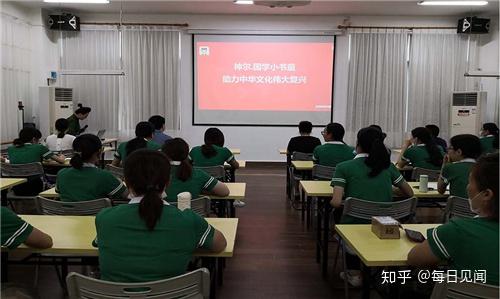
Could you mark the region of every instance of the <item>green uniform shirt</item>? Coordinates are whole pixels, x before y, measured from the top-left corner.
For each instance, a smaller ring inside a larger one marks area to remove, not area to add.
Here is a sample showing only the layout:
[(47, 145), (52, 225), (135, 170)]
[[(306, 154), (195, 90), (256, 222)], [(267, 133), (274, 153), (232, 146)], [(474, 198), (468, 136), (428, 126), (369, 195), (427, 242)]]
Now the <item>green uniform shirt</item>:
[(493, 146), (493, 142), (495, 138), (493, 135), (489, 135), (480, 138), (481, 148), (483, 154), (486, 153), (492, 153), (496, 150)]
[(63, 169), (58, 172), (56, 187), (57, 190), (60, 194), (62, 201), (72, 202), (92, 200), (102, 198), (120, 198), (120, 197), (126, 189), (123, 183), (108, 171), (97, 168), (95, 165), (84, 163), (84, 167), (81, 169), (77, 169), (72, 167)]
[[(125, 160), (126, 156), (126, 146), (128, 142), (122, 142), (124, 143), (120, 143), (114, 155), (115, 158), (119, 159), (123, 162)], [(147, 142), (146, 148), (148, 149), (155, 150), (160, 150), (161, 148), (161, 146), (155, 142), (151, 140), (146, 140)]]
[(189, 159), (193, 162), (193, 166), (200, 167), (206, 167), (213, 166), (224, 165), (224, 162), (230, 162), (235, 159), (233, 154), (229, 149), (225, 147), (221, 147), (214, 145), (212, 145), (216, 152), (215, 156), (208, 158), (203, 155), (201, 146), (194, 147), (189, 154)]
[(190, 192), (193, 199), (198, 198), (203, 191), (211, 191), (215, 187), (218, 182), (219, 181), (204, 171), (199, 169), (193, 168), (191, 178), (186, 181), (182, 181), (178, 178), (176, 174), (178, 166), (173, 165), (171, 168), (171, 180), (169, 185), (166, 190), (167, 196), (167, 200), (170, 202), (177, 202), (177, 194), (184, 192)]
[(8, 154), (10, 163), (15, 164), (23, 164), (37, 162), (42, 162), (42, 160), (52, 157), (54, 153), (50, 151), (47, 147), (41, 144), (37, 144), (25, 143), (24, 146), (17, 147), (15, 146), (10, 146), (8, 149)]
[(475, 162), (475, 159), (466, 159), (452, 163), (446, 164), (443, 168), (441, 175), (442, 180), (446, 185), (450, 184), (450, 195), (454, 196), (458, 196), (464, 198), (468, 197), (466, 189), (468, 182), (468, 177), (471, 169)]
[(68, 129), (66, 133), (67, 134), (71, 135), (76, 136), (80, 134), (81, 127), (80, 126), (79, 120), (74, 113), (71, 116), (67, 118), (68, 122)]
[(131, 203), (104, 209), (96, 216), (95, 222), (97, 234), (94, 244), (99, 250), (99, 261), (101, 273), (101, 279), (109, 281), (122, 282), (144, 282), (165, 279), (185, 273), (188, 264), (192, 257), (194, 251), (198, 248), (208, 249), (212, 247), (214, 232), (214, 228), (190, 209), (182, 211), (168, 204), (164, 205), (161, 217), (153, 230), (149, 231), (144, 221), (139, 215), (139, 200), (131, 199)]
[(459, 277), (462, 270), (469, 270), (474, 278), (474, 270), (486, 270), (486, 283), (499, 286), (499, 223), (495, 221), (480, 217), (472, 218), (456, 218), (451, 219), (449, 222), (427, 231), (427, 238), (431, 249), (435, 256), (442, 260), (447, 260), (451, 268), (457, 270)]
[[(429, 160), (430, 157), (426, 148), (425, 149), (425, 144), (419, 144), (410, 147), (403, 153), (402, 159), (406, 161), (411, 163), (413, 167), (418, 167), (426, 169), (436, 170), (440, 170), (441, 165), (436, 166), (436, 165), (430, 163)], [(444, 156), (444, 153), (441, 147), (438, 146), (442, 156)]]
[[(384, 170), (375, 177), (368, 177), (371, 170), (365, 163), (367, 154), (359, 154), (352, 160), (343, 162), (338, 164), (331, 182), (332, 187), (338, 186), (344, 188), (344, 197), (353, 197), (359, 199), (375, 202), (391, 202), (393, 194), (392, 185), (400, 186), (405, 181), (403, 177), (392, 162), (388, 168)], [(342, 217), (341, 223), (368, 223), (371, 222), (351, 217)]]
[(11, 249), (18, 247), (20, 244), (24, 243), (33, 230), (33, 227), (19, 217), (12, 211), (5, 207), (1, 207), (1, 246)]
[(336, 142), (328, 142), (315, 148), (313, 154), (313, 161), (318, 164), (331, 167), (336, 167), (337, 164), (348, 160), (352, 160), (355, 157), (354, 148), (343, 143), (335, 141)]

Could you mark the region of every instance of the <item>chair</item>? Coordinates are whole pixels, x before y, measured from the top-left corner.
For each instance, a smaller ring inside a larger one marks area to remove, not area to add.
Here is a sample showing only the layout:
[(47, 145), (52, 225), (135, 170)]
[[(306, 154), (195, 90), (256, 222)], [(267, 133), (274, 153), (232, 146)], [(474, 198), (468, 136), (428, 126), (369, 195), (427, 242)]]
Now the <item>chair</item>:
[[(299, 182), (303, 178), (295, 173), (294, 168), (291, 164), (288, 168), (288, 173), (289, 183), (288, 183), (290, 190), (289, 189), (290, 198), (292, 202), (292, 207), (295, 199), (296, 199), (298, 192), (298, 180)], [(311, 153), (307, 153), (294, 151), (290, 157), (292, 162), (293, 161), (312, 161), (313, 159), (313, 154)]]
[(78, 216), (91, 215), (95, 215), (104, 208), (112, 206), (110, 200), (106, 198), (97, 199), (93, 200), (77, 202), (66, 202), (53, 200), (38, 196), (36, 201), (38, 210), (41, 214), (46, 215), (73, 215)]
[(313, 179), (326, 180), (331, 180), (335, 172), (335, 167), (324, 166), (324, 165), (315, 164), (313, 167), (312, 172), (312, 177)]
[(120, 167), (115, 166), (110, 164), (107, 164), (105, 167), (106, 170), (110, 172), (116, 177), (120, 180), (123, 181), (124, 179), (124, 169)]
[(196, 169), (202, 170), (204, 171), (215, 178), (221, 181), (225, 181), (225, 171), (224, 166), (220, 165), (216, 166), (202, 167), (193, 167)]
[[(405, 218), (413, 219), (416, 212), (417, 202), (417, 198), (414, 197), (399, 201), (391, 202), (373, 202), (350, 197), (349, 197), (344, 201), (343, 216), (349, 216), (367, 220), (371, 220), (373, 216), (389, 216), (397, 220), (401, 220)], [(346, 250), (350, 251), (342, 240), (340, 240), (335, 260), (335, 266), (337, 261), (339, 248), (342, 247), (343, 268), (345, 273), (347, 268), (346, 261)], [(348, 298), (348, 284), (347, 279), (344, 279), (345, 298)]]
[[(191, 200), (191, 210), (197, 214), (202, 217), (207, 217), (210, 215), (211, 209), (211, 202), (209, 197), (207, 196), (202, 196)], [(177, 206), (177, 202), (173, 203), (169, 203), (172, 205)]]
[[(469, 282), (459, 282), (461, 283), (449, 282), (446, 278), (445, 281), (441, 283), (436, 283), (431, 296), (430, 299), (443, 299), (447, 298), (456, 299), (464, 299), (468, 298), (479, 299), (495, 299), (499, 298), (499, 287), (485, 284)], [(457, 281), (461, 281), (459, 277)]]
[(458, 216), (456, 217), (472, 218), (478, 215), (471, 211), (470, 206), (468, 199), (463, 198), (455, 196), (448, 196), (447, 203), (444, 214), (444, 219), (442, 220), (446, 223), (452, 217)]
[[(42, 189), (46, 189), (45, 173), (42, 164), (39, 162), (33, 162), (35, 163), (18, 164), (2, 163), (0, 168), (1, 168), (1, 177), (24, 178), (32, 179), (39, 178), (42, 180), (43, 185)], [(10, 204), (14, 211), (12, 200), (35, 200), (37, 195), (32, 195), (28, 196), (24, 195), (16, 195), (13, 191), (9, 191), (7, 195), (7, 200)]]
[(73, 272), (68, 275), (66, 279), (69, 299), (86, 298), (90, 299), (113, 298), (187, 298), (209, 298), (210, 288), (210, 273), (205, 267), (191, 272), (171, 278), (157, 281), (140, 283), (121, 283), (105, 281), (92, 278)]
[(440, 170), (434, 170), (417, 167), (414, 167), (412, 172), (411, 179), (415, 181), (419, 179), (420, 175), (428, 175), (429, 182), (430, 181), (437, 181), (440, 175)]
[(313, 155), (312, 153), (296, 152), (298, 151), (294, 152), (293, 152), (291, 156), (291, 160), (300, 161), (312, 161), (313, 159)]

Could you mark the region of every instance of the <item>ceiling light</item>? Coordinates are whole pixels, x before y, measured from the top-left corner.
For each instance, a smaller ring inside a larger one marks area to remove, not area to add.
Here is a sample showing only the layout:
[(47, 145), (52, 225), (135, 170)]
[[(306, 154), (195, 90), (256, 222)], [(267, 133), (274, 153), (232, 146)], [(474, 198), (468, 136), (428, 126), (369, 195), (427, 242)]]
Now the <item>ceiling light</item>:
[(234, 2), (235, 4), (246, 5), (250, 5), (254, 4), (254, 1), (252, 0), (235, 0)]
[(43, 0), (43, 2), (50, 3), (76, 3), (97, 4), (108, 4), (109, 2), (109, 0)]
[(418, 5), (426, 5), (445, 6), (483, 6), (488, 4), (488, 1), (422, 1), (418, 2)]

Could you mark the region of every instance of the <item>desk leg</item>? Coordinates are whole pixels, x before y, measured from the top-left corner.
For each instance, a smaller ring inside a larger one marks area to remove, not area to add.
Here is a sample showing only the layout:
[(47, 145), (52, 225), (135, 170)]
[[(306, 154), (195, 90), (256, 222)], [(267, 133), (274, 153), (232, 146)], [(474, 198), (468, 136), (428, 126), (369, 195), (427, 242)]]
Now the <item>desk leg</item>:
[(216, 258), (210, 257), (208, 258), (203, 258), (202, 261), (202, 266), (207, 268), (209, 270), (210, 274), (210, 299), (214, 299), (216, 298), (217, 276), (217, 265)]
[(300, 187), (300, 183), (299, 185), (299, 193), (301, 204), (301, 220), (304, 221), (305, 219), (305, 202), (307, 195), (306, 197), (304, 190)]
[(229, 199), (229, 203), (230, 207), (229, 205), (230, 212), (230, 216), (228, 217), (233, 218), (237, 217), (235, 216), (235, 212), (234, 201), (232, 198), (230, 201)]
[(222, 286), (223, 284), (223, 277), (224, 259), (226, 258), (218, 258), (216, 259), (217, 275), (217, 282), (218, 286)]
[(4, 283), (8, 282), (8, 252), (4, 251), (6, 252), (1, 252), (1, 282)]
[(323, 228), (323, 242), (322, 247), (323, 251), (322, 272), (323, 277), (327, 277), (328, 265), (328, 252), (329, 230), (329, 222), (330, 212), (331, 208), (328, 201), (328, 198), (323, 198), (322, 201), (324, 206), (324, 210), (323, 221), (324, 219)]
[(362, 281), (363, 279), (362, 286), (362, 298), (365, 299), (369, 299), (370, 297), (370, 273), (370, 268), (366, 266), (363, 263), (362, 268)]
[(320, 264), (321, 258), (321, 235), (322, 221), (321, 223), (322, 218), (322, 214), (323, 212), (321, 210), (323, 206), (322, 204), (322, 200), (318, 198), (318, 213), (316, 231), (316, 262)]
[(310, 229), (311, 219), (311, 203), (312, 197), (308, 196), (306, 199), (306, 227), (308, 231)]

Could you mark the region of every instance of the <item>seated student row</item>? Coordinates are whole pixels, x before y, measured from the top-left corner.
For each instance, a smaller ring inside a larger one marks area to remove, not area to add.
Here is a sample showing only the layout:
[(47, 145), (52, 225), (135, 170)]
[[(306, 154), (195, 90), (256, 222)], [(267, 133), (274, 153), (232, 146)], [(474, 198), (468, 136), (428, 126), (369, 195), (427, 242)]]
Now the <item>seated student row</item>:
[[(124, 175), (130, 198), (130, 203), (104, 209), (96, 216), (95, 222), (97, 235), (93, 245), (98, 248), (101, 279), (118, 282), (143, 282), (163, 279), (179, 275), (185, 272), (195, 250), (201, 248), (216, 252), (222, 251), (226, 246), (225, 237), (202, 218), (189, 209), (182, 211), (164, 201), (162, 197), (170, 181), (170, 160), (163, 152), (141, 149), (130, 154), (124, 165)], [(2, 245), (12, 249), (23, 243), (29, 246), (40, 248), (48, 248), (52, 246), (52, 238), (36, 229), (21, 219), (7, 208), (2, 207)], [(76, 138), (84, 138), (91, 135), (83, 135)]]

